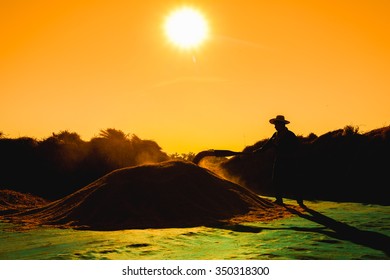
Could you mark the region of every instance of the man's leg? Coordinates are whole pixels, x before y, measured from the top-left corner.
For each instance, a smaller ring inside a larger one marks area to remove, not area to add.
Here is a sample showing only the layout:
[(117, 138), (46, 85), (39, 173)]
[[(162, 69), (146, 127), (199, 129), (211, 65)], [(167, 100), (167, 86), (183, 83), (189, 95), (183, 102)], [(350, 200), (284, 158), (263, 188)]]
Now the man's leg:
[(273, 167), (272, 182), (273, 188), (275, 195), (276, 200), (273, 202), (283, 206), (282, 189), (281, 191), (282, 184), (281, 171), (281, 167), (277, 160), (275, 160), (274, 163)]

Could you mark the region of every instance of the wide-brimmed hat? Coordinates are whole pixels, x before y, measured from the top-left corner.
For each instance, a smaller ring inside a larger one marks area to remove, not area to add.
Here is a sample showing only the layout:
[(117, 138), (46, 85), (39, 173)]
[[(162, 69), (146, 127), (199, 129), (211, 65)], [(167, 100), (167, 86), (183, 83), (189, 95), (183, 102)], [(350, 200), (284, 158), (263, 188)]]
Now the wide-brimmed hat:
[(284, 116), (282, 115), (277, 115), (276, 118), (273, 118), (268, 121), (272, 124), (275, 124), (277, 122), (287, 124), (291, 123), (290, 122), (286, 120)]

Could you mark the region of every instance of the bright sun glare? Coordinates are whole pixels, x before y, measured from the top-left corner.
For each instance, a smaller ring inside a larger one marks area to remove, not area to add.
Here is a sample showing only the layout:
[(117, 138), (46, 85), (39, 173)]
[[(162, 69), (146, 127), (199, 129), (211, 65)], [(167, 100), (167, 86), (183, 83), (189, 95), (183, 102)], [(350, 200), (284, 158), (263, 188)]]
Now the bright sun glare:
[(184, 7), (173, 12), (168, 16), (164, 26), (166, 34), (172, 43), (182, 48), (192, 48), (197, 46), (203, 42), (207, 36), (208, 30), (207, 22), (201, 13), (192, 8)]

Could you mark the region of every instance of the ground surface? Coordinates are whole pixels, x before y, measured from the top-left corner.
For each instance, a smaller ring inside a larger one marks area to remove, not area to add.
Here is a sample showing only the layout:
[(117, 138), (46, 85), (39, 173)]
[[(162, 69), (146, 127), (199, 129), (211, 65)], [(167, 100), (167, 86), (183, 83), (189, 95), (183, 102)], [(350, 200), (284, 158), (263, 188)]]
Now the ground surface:
[[(20, 230), (20, 227), (9, 223), (0, 223), (0, 259), (164, 259), (238, 259), (242, 260), (255, 259), (390, 259), (390, 207), (355, 203), (315, 202), (306, 202), (307, 210), (298, 211), (289, 207), (292, 215), (286, 218), (269, 221), (262, 221), (222, 227), (200, 227), (130, 230), (108, 231), (91, 231), (45, 227), (40, 227), (30, 230)], [(285, 200), (293, 206), (294, 201)]]

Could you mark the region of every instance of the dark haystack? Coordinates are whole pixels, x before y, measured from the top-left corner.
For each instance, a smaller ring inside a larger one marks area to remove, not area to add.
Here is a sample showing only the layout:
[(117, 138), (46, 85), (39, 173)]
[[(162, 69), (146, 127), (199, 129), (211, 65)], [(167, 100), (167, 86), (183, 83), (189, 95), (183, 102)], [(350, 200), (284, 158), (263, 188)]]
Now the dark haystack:
[(36, 207), (40, 207), (48, 203), (47, 201), (39, 197), (29, 194), (20, 193), (12, 190), (0, 190), (0, 214), (15, 212), (19, 210), (35, 208)]
[(11, 221), (35, 224), (55, 225), (98, 230), (111, 230), (145, 228), (185, 227), (189, 226), (210, 225), (229, 220), (240, 221), (256, 218), (269, 220), (286, 215), (284, 208), (276, 206), (267, 200), (260, 198), (250, 191), (233, 183), (220, 178), (209, 171), (193, 164), (180, 161), (171, 161), (163, 163), (120, 169), (112, 172), (69, 196), (51, 203), (44, 207), (32, 210), (8, 217)]

